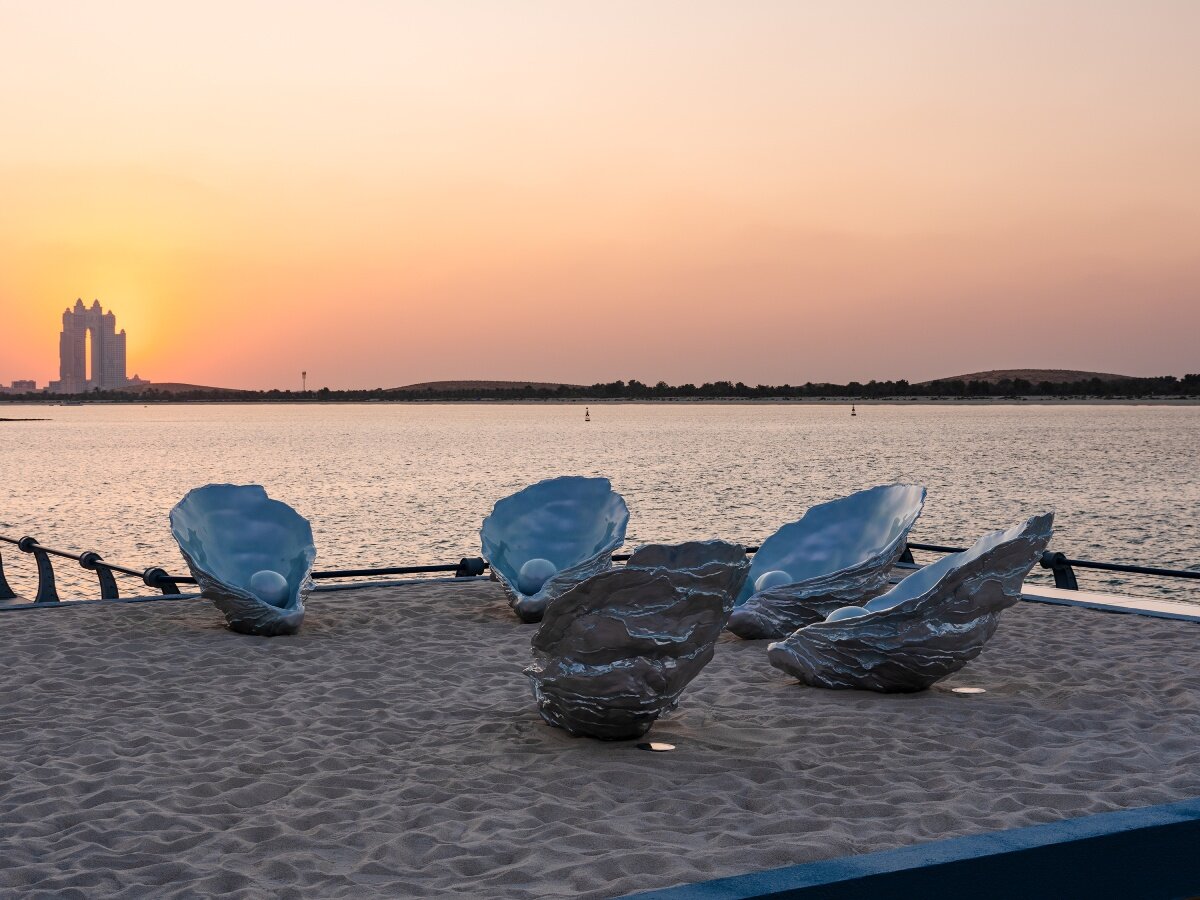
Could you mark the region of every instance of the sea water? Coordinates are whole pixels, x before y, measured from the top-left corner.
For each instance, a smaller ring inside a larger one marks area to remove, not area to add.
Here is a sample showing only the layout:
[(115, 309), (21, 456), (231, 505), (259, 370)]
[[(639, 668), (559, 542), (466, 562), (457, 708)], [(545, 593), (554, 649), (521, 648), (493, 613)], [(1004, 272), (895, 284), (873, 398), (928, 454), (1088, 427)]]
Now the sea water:
[[(718, 537), (756, 545), (781, 524), (799, 518), (808, 506), (883, 482), (912, 481), (929, 487), (925, 511), (912, 533), (913, 541), (958, 546), (1045, 509), (1057, 512), (1052, 546), (1071, 557), (1179, 568), (1200, 568), (1200, 406), (906, 403), (858, 405), (852, 417), (849, 404), (593, 403), (586, 423), (583, 403), (363, 404), (229, 404), (0, 406), (0, 417), (42, 417), (45, 422), (0, 422), (0, 534), (34, 536), (49, 547), (99, 551), (107, 560), (139, 569), (155, 565), (183, 575), (186, 570), (168, 530), (168, 510), (189, 488), (210, 482), (258, 483), (311, 519), (318, 548), (317, 569), (446, 563), (479, 553), (478, 526), (496, 500), (536, 480), (562, 474), (605, 475), (626, 498), (631, 511), (627, 548), (642, 542)], [(1200, 583), (1078, 570), (1081, 588), (1200, 601)], [(37, 584), (32, 558), (0, 543), (8, 580), (18, 592), (32, 596)], [(63, 597), (96, 596), (94, 576), (63, 560), (55, 564)], [(121, 579), (124, 594), (146, 593), (136, 580)]]

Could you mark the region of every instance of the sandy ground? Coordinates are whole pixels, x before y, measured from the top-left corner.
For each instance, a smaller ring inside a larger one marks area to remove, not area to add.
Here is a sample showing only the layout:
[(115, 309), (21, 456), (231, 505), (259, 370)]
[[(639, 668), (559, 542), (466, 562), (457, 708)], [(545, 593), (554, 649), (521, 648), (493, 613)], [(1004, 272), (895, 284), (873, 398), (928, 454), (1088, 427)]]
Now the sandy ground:
[[(1200, 630), (1197, 625), (1026, 603), (1008, 612), (987, 652), (953, 679), (922, 695), (888, 696), (804, 688), (767, 665), (763, 642), (724, 641), (674, 713), (650, 734), (679, 748), (663, 755), (569, 736), (540, 722), (521, 672), (534, 626), (518, 625), (493, 584), (473, 582), (314, 595), (301, 636), (264, 639), (234, 635), (206, 602), (164, 602), (0, 613), (4, 688), (0, 702), (0, 895), (30, 897), (192, 897), (223, 893), (245, 897), (609, 896), (794, 863), (1200, 795)], [(988, 693), (971, 697), (949, 693), (950, 685), (982, 685)]]

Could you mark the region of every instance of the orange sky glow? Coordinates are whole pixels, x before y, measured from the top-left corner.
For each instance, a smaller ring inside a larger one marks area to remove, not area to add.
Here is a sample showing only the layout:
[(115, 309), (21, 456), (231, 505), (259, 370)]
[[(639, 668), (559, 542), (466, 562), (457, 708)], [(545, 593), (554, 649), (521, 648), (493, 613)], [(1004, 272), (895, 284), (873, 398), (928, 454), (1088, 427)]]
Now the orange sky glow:
[(909, 2), (454, 0), (415, 2), (0, 2), (0, 381), (56, 378), (60, 313), (78, 298), (99, 300), (129, 333), (129, 371), (153, 380), (254, 388), (297, 387), (304, 368), (311, 387), (370, 388), (441, 379), (504, 378), (592, 383), (620, 379), (770, 383), (937, 377), (990, 368), (1059, 367), (1148, 375), (1200, 371), (1200, 3), (1183, 0), (916, 0)]

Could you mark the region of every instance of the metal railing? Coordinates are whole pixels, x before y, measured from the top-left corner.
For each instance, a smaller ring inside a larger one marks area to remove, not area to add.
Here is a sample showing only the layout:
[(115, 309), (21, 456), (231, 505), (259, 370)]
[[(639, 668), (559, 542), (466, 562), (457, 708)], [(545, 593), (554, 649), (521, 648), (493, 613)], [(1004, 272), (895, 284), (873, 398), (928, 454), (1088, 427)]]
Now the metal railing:
[[(180, 585), (196, 585), (196, 580), (192, 576), (172, 575), (160, 567), (152, 567), (141, 571), (105, 561), (95, 550), (78, 554), (45, 546), (32, 537), (15, 538), (0, 534), (0, 543), (12, 545), (22, 552), (32, 555), (37, 565), (38, 587), (33, 603), (60, 603), (51, 556), (77, 562), (83, 569), (95, 572), (99, 582), (101, 600), (120, 600), (120, 592), (115, 575), (136, 578), (143, 584), (168, 596), (181, 594)], [(313, 572), (311, 577), (316, 580), (394, 575), (452, 573), (457, 577), (480, 576), (488, 567), (483, 558), (467, 557), (454, 564), (447, 564), (335, 570)], [(2, 553), (0, 556), (0, 602), (19, 599), (5, 578)]]
[[(96, 573), (101, 600), (115, 600), (121, 598), (115, 575), (137, 579), (144, 585), (169, 596), (181, 594), (181, 585), (196, 585), (192, 576), (172, 575), (160, 566), (139, 570), (108, 562), (95, 550), (77, 554), (45, 546), (31, 536), (16, 538), (0, 535), (0, 544), (7, 544), (34, 558), (38, 576), (37, 592), (32, 603), (60, 603), (55, 578), (52, 557), (76, 561), (82, 569)], [(1200, 579), (1200, 571), (1173, 569), (1073, 559), (1060, 552), (1046, 550), (1040, 560), (1041, 568), (1052, 570), (1056, 588), (1079, 590), (1075, 569), (1087, 569), (1166, 578)], [(487, 561), (478, 557), (464, 557), (457, 563), (446, 564), (326, 570), (312, 573), (313, 580), (379, 577), (383, 576), (452, 573), (454, 577), (482, 576), (488, 569)], [(945, 554), (962, 552), (964, 548), (920, 543), (908, 543), (900, 559), (901, 564), (915, 565), (912, 550)], [(2, 553), (0, 556), (0, 602), (19, 599), (5, 578)], [(615, 562), (628, 561), (630, 553), (619, 553), (612, 556)], [(747, 554), (756, 553), (759, 547), (747, 547)]]
[[(142, 572), (105, 561), (97, 551), (88, 551), (78, 554), (43, 546), (34, 537), (26, 536), (18, 539), (0, 534), (0, 541), (17, 547), (20, 551), (32, 555), (36, 563), (38, 575), (38, 587), (34, 602), (43, 603), (59, 602), (54, 570), (51, 556), (76, 561), (83, 569), (95, 572), (98, 579), (102, 599), (116, 599), (120, 596), (114, 574), (141, 578), (148, 586), (157, 587), (150, 579), (150, 573), (162, 570), (147, 570)], [(2, 557), (0, 557), (0, 601), (18, 599), (5, 578)]]

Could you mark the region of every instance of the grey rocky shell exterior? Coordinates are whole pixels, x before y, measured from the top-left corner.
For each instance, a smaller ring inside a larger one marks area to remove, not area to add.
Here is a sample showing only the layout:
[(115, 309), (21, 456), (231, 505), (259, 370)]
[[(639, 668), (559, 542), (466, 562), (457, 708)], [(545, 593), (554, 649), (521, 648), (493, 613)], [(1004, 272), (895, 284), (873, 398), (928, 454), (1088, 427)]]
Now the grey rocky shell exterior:
[(986, 535), (967, 551), (947, 556), (910, 576), (887, 593), (867, 603), (867, 614), (836, 621), (811, 624), (768, 646), (770, 664), (812, 686), (831, 688), (856, 688), (884, 692), (912, 692), (922, 690), (958, 670), (976, 657), (996, 630), (1001, 612), (1019, 600), (1022, 583), (1045, 549), (1052, 532), (1053, 514), (1037, 516), (1011, 529)]
[(887, 591), (891, 572), (903, 551), (905, 543), (900, 541), (883, 554), (875, 556), (855, 568), (838, 571), (800, 583), (784, 585), (755, 593), (744, 605), (735, 607), (730, 617), (729, 630), (744, 640), (780, 639), (807, 625), (820, 622), (835, 609), (851, 605), (859, 605)]
[(716, 642), (726, 624), (735, 597), (750, 569), (743, 547), (720, 540), (672, 545), (647, 545), (634, 552), (627, 566), (602, 572), (575, 585), (549, 605), (532, 643), (533, 663), (524, 670), (532, 684), (539, 712), (546, 721), (576, 734), (611, 740), (641, 737), (661, 715), (675, 707), (684, 688), (712, 658)]
[[(891, 484), (875, 487), (811, 507), (800, 520), (784, 526), (765, 541), (755, 557), (747, 583), (730, 618), (729, 630), (747, 640), (784, 638), (798, 628), (821, 620), (838, 607), (861, 604), (886, 591), (892, 569), (905, 549), (909, 531), (922, 512), (926, 489), (912, 484)], [(754, 590), (754, 581), (766, 571), (787, 570), (797, 577), (796, 582), (760, 591)]]

